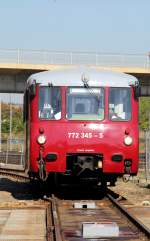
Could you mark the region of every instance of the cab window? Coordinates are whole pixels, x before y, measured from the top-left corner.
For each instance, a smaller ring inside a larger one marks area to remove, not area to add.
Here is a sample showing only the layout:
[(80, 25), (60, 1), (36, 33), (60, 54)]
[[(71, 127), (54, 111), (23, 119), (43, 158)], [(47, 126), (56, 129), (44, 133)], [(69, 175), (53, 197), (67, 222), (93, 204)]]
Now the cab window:
[(131, 89), (129, 88), (110, 88), (109, 97), (109, 119), (113, 121), (127, 121), (131, 119)]
[(54, 120), (58, 120), (61, 119), (61, 92), (59, 87), (52, 87), (44, 86), (40, 86), (39, 89), (39, 104), (38, 115), (40, 119)]
[(102, 88), (77, 88), (73, 87), (75, 88), (70, 88), (68, 89), (67, 98), (67, 113), (66, 115), (67, 119), (74, 120), (103, 120), (104, 118), (104, 89)]

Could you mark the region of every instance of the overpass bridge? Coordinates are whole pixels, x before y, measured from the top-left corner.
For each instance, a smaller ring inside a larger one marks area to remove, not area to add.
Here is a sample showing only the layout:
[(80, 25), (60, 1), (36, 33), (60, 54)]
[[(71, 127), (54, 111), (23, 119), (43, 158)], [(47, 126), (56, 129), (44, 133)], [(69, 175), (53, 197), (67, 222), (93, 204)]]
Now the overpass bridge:
[(144, 54), (120, 54), (98, 53), (74, 52), (54, 52), (50, 51), (38, 50), (28, 50), (14, 49), (12, 50), (0, 49), (0, 92), (15, 93), (22, 93), (24, 89), (25, 82), (29, 75), (36, 72), (46, 70), (50, 70), (62, 68), (67, 68), (71, 66), (82, 65), (95, 66), (101, 69), (107, 69), (132, 74), (137, 77), (140, 81), (142, 85), (149, 85), (150, 81), (150, 53)]

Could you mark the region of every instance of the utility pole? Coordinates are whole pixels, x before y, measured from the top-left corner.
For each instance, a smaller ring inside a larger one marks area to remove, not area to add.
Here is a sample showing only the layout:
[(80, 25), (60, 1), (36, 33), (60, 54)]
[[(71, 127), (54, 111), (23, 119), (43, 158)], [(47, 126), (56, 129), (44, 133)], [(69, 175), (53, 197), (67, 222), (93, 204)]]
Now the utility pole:
[(12, 108), (11, 97), (11, 93), (10, 96), (10, 136), (9, 134), (10, 144), (9, 142), (10, 146), (10, 150), (12, 150), (11, 146), (12, 132)]
[(2, 130), (1, 126), (2, 122), (1, 119), (2, 121), (1, 114), (1, 97), (0, 100), (0, 153), (1, 151), (2, 147), (1, 149), (2, 139), (1, 130)]

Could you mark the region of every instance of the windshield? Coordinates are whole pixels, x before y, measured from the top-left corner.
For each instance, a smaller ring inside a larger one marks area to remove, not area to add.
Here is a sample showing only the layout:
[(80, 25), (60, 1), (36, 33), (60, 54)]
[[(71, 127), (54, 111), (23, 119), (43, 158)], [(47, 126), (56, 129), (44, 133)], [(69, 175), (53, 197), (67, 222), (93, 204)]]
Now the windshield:
[(131, 89), (129, 88), (110, 88), (109, 97), (109, 118), (114, 121), (126, 121), (131, 119)]
[(58, 120), (61, 119), (61, 95), (60, 88), (58, 87), (54, 87), (43, 86), (39, 87), (39, 109), (38, 114), (40, 119), (47, 119), (51, 120), (54, 119)]
[(104, 118), (104, 89), (102, 88), (87, 88), (89, 89), (83, 88), (70, 88), (68, 89), (67, 98), (67, 119), (74, 120), (103, 120)]

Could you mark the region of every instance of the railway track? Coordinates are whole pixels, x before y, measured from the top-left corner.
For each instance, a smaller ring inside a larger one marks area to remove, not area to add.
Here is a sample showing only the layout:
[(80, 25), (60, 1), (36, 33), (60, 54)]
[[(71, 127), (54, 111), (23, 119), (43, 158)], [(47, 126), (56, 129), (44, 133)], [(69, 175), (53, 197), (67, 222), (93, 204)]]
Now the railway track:
[[(73, 200), (59, 198), (53, 195), (49, 199), (45, 199), (42, 203), (42, 208), (45, 204), (46, 216), (46, 240), (51, 241), (82, 241), (86, 240), (90, 241), (97, 240), (136, 240), (134, 241), (143, 240), (150, 240), (150, 230), (144, 225), (128, 211), (121, 203), (126, 202), (121, 200), (118, 196), (112, 192), (108, 191), (107, 195), (103, 198), (99, 200), (94, 200), (92, 196), (92, 200)], [(26, 181), (30, 181), (26, 174), (10, 170), (1, 169), (0, 174), (4, 176), (8, 176), (17, 180)], [(34, 205), (40, 207), (41, 204), (32, 204), (32, 207), (28, 207), (23, 201), (21, 204), (14, 206), (15, 210), (18, 207), (22, 209), (27, 208), (34, 209)], [(10, 207), (7, 203), (6, 208)], [(5, 208), (1, 206), (0, 208)], [(105, 234), (104, 229), (106, 232)]]
[(29, 177), (25, 171), (16, 170), (10, 169), (0, 168), (0, 176), (12, 178), (16, 180), (17, 181), (22, 181), (27, 182), (29, 181)]
[[(146, 240), (150, 240), (150, 230), (145, 226), (141, 223), (132, 215), (117, 201), (109, 194), (104, 199), (100, 200), (87, 200), (81, 201), (65, 200), (61, 200), (53, 196), (50, 201), (50, 209), (51, 217), (50, 221), (51, 225), (49, 228), (51, 235), (49, 240), (60, 241), (82, 241), (87, 240), (91, 241), (96, 240), (126, 240), (131, 241)], [(53, 239), (51, 238), (53, 233)]]

